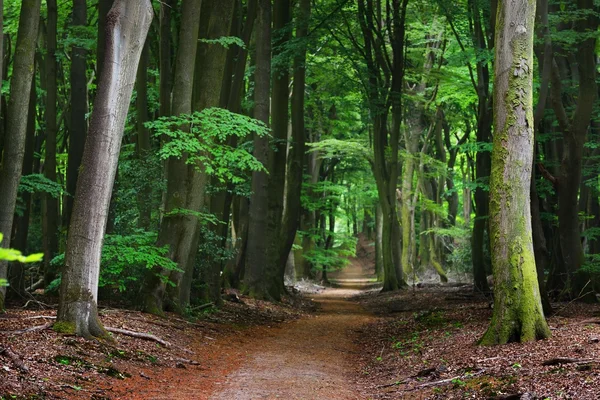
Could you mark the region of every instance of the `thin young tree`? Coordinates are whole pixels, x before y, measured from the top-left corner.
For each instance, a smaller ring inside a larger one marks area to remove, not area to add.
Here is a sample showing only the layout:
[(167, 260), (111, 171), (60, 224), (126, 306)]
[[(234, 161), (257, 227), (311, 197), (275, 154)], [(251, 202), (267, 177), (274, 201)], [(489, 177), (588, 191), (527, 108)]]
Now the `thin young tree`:
[(83, 155), (82, 168), (78, 180), (65, 255), (65, 265), (62, 276), (57, 322), (55, 329), (85, 337), (108, 337), (99, 320), (97, 310), (97, 297), (101, 251), (106, 225), (112, 189), (115, 177), (123, 132), (140, 57), (153, 15), (151, 0), (116, 0), (107, 17), (107, 31), (104, 63)]
[(509, 342), (525, 342), (550, 337), (550, 332), (543, 313), (537, 277), (532, 238), (530, 199), (530, 185), (533, 151), (534, 128), (533, 105), (533, 76), (534, 66), (533, 49), (534, 23), (536, 4), (535, 0), (517, 2), (499, 1), (496, 29), (494, 115), (495, 130), (492, 157), (492, 169), (490, 185), (490, 227), (492, 262), (494, 277), (494, 310), (490, 326), (480, 341), (484, 345), (503, 344)]

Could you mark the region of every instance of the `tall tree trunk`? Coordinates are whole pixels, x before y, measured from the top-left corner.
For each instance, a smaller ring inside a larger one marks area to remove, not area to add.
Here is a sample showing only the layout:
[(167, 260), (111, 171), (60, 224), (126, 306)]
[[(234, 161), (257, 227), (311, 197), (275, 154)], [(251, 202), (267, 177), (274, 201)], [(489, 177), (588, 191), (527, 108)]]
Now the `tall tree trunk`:
[[(147, 88), (148, 84), (149, 50), (149, 41), (147, 40), (145, 44), (141, 55), (136, 78), (136, 91), (137, 95), (136, 99), (137, 131), (137, 154), (141, 165), (143, 165), (149, 156), (151, 151), (150, 133), (144, 124), (149, 120), (148, 105), (148, 92)], [(138, 208), (139, 214), (138, 227), (146, 230), (150, 229), (152, 201), (152, 192), (149, 179), (146, 179), (138, 190)]]
[[(179, 33), (180, 43), (177, 51), (173, 90), (172, 111), (173, 115), (190, 114), (192, 110), (192, 98), (201, 9), (200, 3), (193, 0), (184, 0), (182, 4), (182, 13), (181, 28)], [(184, 237), (194, 235), (193, 231), (185, 230), (184, 221), (191, 216), (169, 214), (173, 210), (186, 207), (187, 190), (186, 183), (189, 171), (185, 158), (179, 159), (171, 158), (167, 160), (167, 192), (165, 200), (165, 215), (162, 219), (157, 244), (159, 246), (170, 245), (168, 257), (177, 263), (180, 269), (185, 270), (185, 262), (183, 257), (188, 255), (184, 249), (179, 249)], [(146, 312), (157, 314), (163, 314), (163, 299), (166, 288), (164, 281), (160, 276), (168, 276), (171, 272), (156, 268), (148, 272), (143, 288), (143, 307)]]
[[(46, 94), (45, 115), (46, 136), (44, 170), (45, 177), (53, 182), (57, 182), (57, 165), (56, 161), (57, 147), (57, 70), (58, 66), (56, 57), (57, 35), (57, 21), (58, 13), (56, 0), (47, 0), (48, 16), (47, 20), (46, 57)], [(58, 252), (59, 248), (59, 201), (46, 193), (43, 198), (42, 210), (43, 216), (43, 222), (42, 226), (43, 236), (44, 264), (44, 282), (47, 286), (57, 275), (49, 263)]]
[(167, 116), (171, 115), (172, 66), (172, 58), (171, 54), (172, 50), (171, 34), (172, 12), (172, 7), (176, 4), (176, 0), (163, 0), (160, 4), (160, 31), (159, 54), (159, 67), (160, 81), (159, 94), (160, 108), (159, 112), (160, 116)]
[(122, 137), (139, 61), (153, 15), (152, 3), (148, 0), (116, 0), (107, 17), (106, 57), (90, 123), (90, 129), (83, 155), (83, 166), (77, 185), (71, 225), (69, 231), (60, 294), (56, 330), (72, 333), (85, 337), (109, 337), (98, 318), (97, 309), (97, 295), (101, 253), (112, 189), (116, 172)]
[[(86, 76), (87, 64), (87, 52), (83, 47), (73, 46), (71, 54), (71, 68), (70, 73), (71, 95), (71, 113), (68, 160), (67, 171), (67, 192), (72, 196), (67, 196), (63, 216), (63, 225), (69, 227), (75, 192), (87, 133), (87, 127), (86, 114), (88, 110), (87, 101), (87, 80)], [(72, 23), (74, 28), (87, 26), (87, 4), (86, 0), (73, 0)]]
[[(268, 229), (268, 178), (265, 171), (253, 171), (252, 176), (252, 193), (249, 211), (249, 223), (245, 278), (244, 279), (245, 292), (256, 298), (269, 299), (272, 295), (269, 291), (268, 283), (272, 278), (274, 272), (269, 270), (267, 261), (268, 241), (267, 235)], [(271, 65), (271, 0), (258, 0), (258, 7), (256, 25), (256, 57), (255, 74), (254, 117), (268, 125), (270, 113), (270, 85)], [(264, 165), (268, 165), (269, 153), (269, 139), (265, 136), (254, 135), (254, 157)]]
[[(287, 238), (282, 237), (283, 231), (282, 221), (284, 208), (284, 194), (286, 178), (287, 148), (289, 117), (289, 83), (290, 79), (289, 70), (289, 60), (277, 64), (273, 71), (272, 108), (272, 132), (275, 149), (269, 152), (268, 203), (268, 231), (269, 237), (267, 247), (269, 270), (274, 271), (268, 289), (274, 299), (279, 299), (285, 292), (284, 276), (287, 259), (285, 253), (289, 254), (291, 248), (287, 248)], [(273, 50), (273, 57), (283, 56), (291, 36), (291, 4), (289, 0), (279, 0), (274, 3), (273, 10), (273, 26), (275, 40)]]
[(535, 0), (527, 0), (515, 5), (499, 1), (496, 36), (494, 116), (495, 128), (490, 187), (490, 228), (492, 259), (494, 278), (494, 309), (490, 326), (479, 343), (487, 345), (502, 344), (509, 342), (525, 342), (550, 337), (550, 332), (543, 314), (536, 271), (532, 237), (530, 201), (530, 186), (534, 136), (533, 99), (533, 73), (534, 69), (533, 46), (535, 10)]
[[(34, 64), (36, 41), (38, 35), (41, 0), (23, 0), (22, 4), (13, 65), (13, 75), (11, 81), (10, 97), (8, 105), (6, 138), (2, 153), (3, 161), (0, 171), (0, 216), (0, 232), (3, 236), (1, 247), (9, 247), (18, 188), (22, 172), (28, 115), (22, 111), (27, 110), (30, 100), (30, 93), (34, 72), (32, 65)], [(0, 279), (7, 279), (7, 263), (0, 260)], [(6, 291), (6, 287), (0, 287), (0, 310), (4, 310), (4, 302)]]
[[(568, 116), (562, 100), (562, 83), (557, 64), (554, 62), (552, 74), (552, 103), (558, 122), (559, 127), (563, 134), (563, 148), (561, 164), (557, 181), (558, 207), (558, 220), (561, 252), (568, 271), (567, 288), (572, 298), (583, 295), (582, 291), (586, 285), (589, 277), (578, 269), (584, 264), (584, 256), (579, 225), (579, 216), (577, 202), (582, 172), (584, 146), (594, 106), (597, 96), (596, 71), (595, 38), (591, 37), (581, 38), (577, 46), (576, 57), (578, 82), (574, 83), (578, 86), (577, 105), (571, 117)], [(585, 13), (585, 18), (577, 23), (577, 30), (580, 35), (597, 29), (599, 20), (594, 11), (594, 2), (590, 0), (579, 0), (577, 3), (579, 12)], [(584, 296), (586, 300), (595, 301), (595, 297), (591, 291)]]
[[(27, 116), (26, 141), (22, 172), (23, 177), (34, 173), (34, 156), (36, 144), (36, 102), (35, 79), (33, 79), (30, 94)], [(32, 193), (23, 193), (22, 198), (25, 208), (22, 216), (15, 215), (13, 223), (13, 238), (11, 239), (12, 247), (23, 252), (26, 251), (32, 207)], [(15, 262), (10, 265), (9, 270), (9, 283), (12, 292), (21, 296), (25, 294), (24, 269), (25, 265), (21, 263)], [(35, 70), (35, 63), (33, 69)]]
[(96, 78), (98, 81), (102, 73), (102, 68), (104, 64), (105, 51), (106, 43), (106, 27), (107, 17), (108, 13), (112, 7), (114, 0), (102, 0), (98, 2), (98, 26), (97, 43)]

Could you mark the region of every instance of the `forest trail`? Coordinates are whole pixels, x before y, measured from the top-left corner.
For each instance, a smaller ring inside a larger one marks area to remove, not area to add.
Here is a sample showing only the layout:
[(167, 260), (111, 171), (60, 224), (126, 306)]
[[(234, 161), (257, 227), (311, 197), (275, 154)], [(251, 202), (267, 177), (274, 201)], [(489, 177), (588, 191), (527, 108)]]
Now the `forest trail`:
[(351, 359), (353, 354), (359, 353), (352, 337), (361, 326), (372, 321), (374, 317), (349, 298), (374, 286), (373, 267), (367, 260), (364, 254), (357, 254), (358, 258), (352, 258), (346, 268), (331, 275), (331, 279), (337, 288), (329, 288), (312, 297), (319, 307), (318, 315), (273, 328), (268, 335), (254, 342), (249, 351), (249, 358), (240, 369), (228, 375), (226, 381), (221, 389), (214, 392), (210, 399), (218, 400), (273, 399), (359, 399)]
[(319, 314), (271, 330), (271, 334), (258, 340), (250, 347), (248, 361), (239, 369), (228, 376), (223, 388), (212, 395), (210, 399), (317, 399), (358, 399), (351, 363), (351, 355), (358, 351), (352, 339), (353, 332), (372, 320), (372, 316), (364, 311), (356, 302), (348, 301), (348, 297), (360, 292), (355, 289), (332, 288), (328, 289), (312, 298), (319, 306)]

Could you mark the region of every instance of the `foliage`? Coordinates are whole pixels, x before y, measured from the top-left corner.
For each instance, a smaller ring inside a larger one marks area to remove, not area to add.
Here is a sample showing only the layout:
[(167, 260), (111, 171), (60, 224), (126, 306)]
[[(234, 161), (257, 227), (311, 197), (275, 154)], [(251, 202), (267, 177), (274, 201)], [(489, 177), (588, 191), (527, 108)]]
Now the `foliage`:
[[(355, 256), (356, 242), (356, 238), (343, 233), (337, 233), (329, 231), (325, 231), (325, 236), (332, 236), (334, 245), (330, 248), (326, 248), (321, 245), (303, 253), (303, 257), (310, 262), (314, 269), (329, 272), (341, 269), (346, 266), (349, 262), (348, 258)], [(312, 238), (319, 244), (319, 241), (322, 237), (321, 233), (312, 233)], [(300, 236), (311, 235), (309, 232), (298, 232)], [(321, 239), (321, 244), (323, 244)]]
[(236, 36), (225, 36), (217, 39), (207, 39), (205, 38), (199, 39), (199, 42), (210, 44), (219, 44), (228, 49), (233, 45), (237, 46), (241, 48), (245, 48), (246, 47), (242, 39)]
[[(39, 253), (26, 256), (22, 255), (20, 251), (12, 249), (0, 247), (0, 261), (15, 261), (23, 263), (30, 263), (37, 262), (41, 261), (43, 257), (43, 253)], [(7, 281), (4, 279), (0, 279), (0, 286), (7, 286)], [(0, 243), (2, 242), (4, 234), (0, 233)]]
[[(40, 262), (43, 257), (43, 253), (38, 253), (27, 256), (22, 255), (20, 251), (12, 249), (4, 248), (0, 247), (0, 260), (7, 261), (14, 261), (23, 263), (27, 263)], [(4, 234), (0, 233), (0, 242), (1, 242)]]
[[(99, 287), (114, 289), (120, 292), (129, 291), (133, 296), (141, 284), (145, 273), (155, 267), (160, 267), (166, 270), (179, 270), (178, 265), (167, 257), (168, 247), (155, 247), (156, 234), (151, 232), (138, 232), (130, 235), (106, 235), (102, 251)], [(64, 253), (53, 259), (51, 263), (54, 267), (64, 265)], [(161, 279), (165, 279), (161, 274)]]
[(221, 182), (229, 181), (235, 184), (244, 183), (247, 179), (246, 171), (266, 171), (263, 165), (247, 150), (243, 147), (234, 147), (225, 142), (231, 137), (244, 138), (255, 133), (260, 136), (267, 135), (269, 131), (268, 127), (260, 121), (219, 108), (210, 108), (188, 115), (184, 114), (172, 117), (164, 117), (146, 124), (147, 127), (153, 130), (157, 136), (165, 136), (169, 138), (158, 153), (163, 160), (172, 157), (181, 158), (187, 155), (186, 163), (204, 169), (207, 174), (217, 177)]

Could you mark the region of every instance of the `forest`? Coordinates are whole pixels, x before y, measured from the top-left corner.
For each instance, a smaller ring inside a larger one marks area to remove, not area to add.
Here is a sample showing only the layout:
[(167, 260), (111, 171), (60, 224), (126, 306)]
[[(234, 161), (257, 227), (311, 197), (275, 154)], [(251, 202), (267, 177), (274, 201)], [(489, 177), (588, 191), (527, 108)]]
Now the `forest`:
[(91, 0), (0, 0), (0, 379), (0, 398), (136, 399), (167, 398), (251, 399), (255, 398), (380, 399), (397, 398), (600, 399), (600, 167), (600, 0)]

